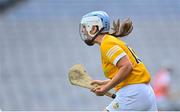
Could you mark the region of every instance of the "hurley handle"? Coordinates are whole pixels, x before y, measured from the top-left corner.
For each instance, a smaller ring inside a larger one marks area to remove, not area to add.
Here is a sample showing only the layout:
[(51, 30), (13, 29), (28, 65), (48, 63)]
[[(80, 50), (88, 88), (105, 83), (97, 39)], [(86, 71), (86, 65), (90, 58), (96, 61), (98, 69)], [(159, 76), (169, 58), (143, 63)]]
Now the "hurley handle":
[(108, 93), (105, 93), (105, 95), (113, 99), (115, 99), (116, 95), (110, 92), (106, 92)]

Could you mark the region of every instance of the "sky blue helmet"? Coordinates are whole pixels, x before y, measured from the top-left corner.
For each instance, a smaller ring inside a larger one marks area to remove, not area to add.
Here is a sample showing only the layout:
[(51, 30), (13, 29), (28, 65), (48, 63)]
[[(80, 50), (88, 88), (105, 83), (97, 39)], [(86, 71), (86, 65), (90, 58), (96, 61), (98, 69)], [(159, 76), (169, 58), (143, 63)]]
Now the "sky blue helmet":
[[(88, 40), (91, 44), (95, 38), (96, 38), (98, 34), (103, 33), (108, 33), (110, 29), (110, 19), (107, 13), (103, 11), (94, 11), (89, 13), (88, 13), (82, 17), (80, 24), (80, 33), (82, 40), (86, 42)], [(93, 26), (98, 26), (99, 32), (95, 33), (96, 34), (91, 34), (90, 31), (92, 30)], [(84, 28), (86, 29), (89, 36), (88, 36), (84, 34), (83, 35), (82, 29)]]
[(109, 16), (106, 12), (102, 11), (95, 11), (91, 12), (83, 16), (83, 18), (94, 16), (96, 16), (100, 18), (102, 23), (102, 27), (105, 28), (101, 31), (104, 32), (109, 32), (110, 28), (110, 20)]

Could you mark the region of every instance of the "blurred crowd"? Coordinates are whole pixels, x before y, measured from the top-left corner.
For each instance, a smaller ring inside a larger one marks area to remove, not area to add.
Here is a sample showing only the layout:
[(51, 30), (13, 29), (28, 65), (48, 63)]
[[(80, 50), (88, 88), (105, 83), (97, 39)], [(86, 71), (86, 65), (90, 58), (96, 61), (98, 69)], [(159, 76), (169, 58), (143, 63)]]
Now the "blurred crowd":
[(173, 71), (174, 70), (172, 66), (162, 66), (156, 73), (155, 75), (152, 83), (154, 91), (156, 96), (157, 102), (157, 104), (159, 111), (167, 111), (176, 110), (180, 110), (180, 107), (179, 107), (177, 102), (173, 101), (173, 97), (174, 97), (172, 93), (171, 95), (171, 87)]

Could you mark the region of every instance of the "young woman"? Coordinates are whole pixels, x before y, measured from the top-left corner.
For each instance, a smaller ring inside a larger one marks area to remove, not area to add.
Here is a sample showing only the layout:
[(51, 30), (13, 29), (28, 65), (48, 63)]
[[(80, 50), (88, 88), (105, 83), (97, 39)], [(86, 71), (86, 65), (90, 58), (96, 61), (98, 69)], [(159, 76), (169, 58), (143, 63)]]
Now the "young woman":
[(96, 80), (92, 81), (92, 84), (96, 84), (101, 85), (98, 87), (91, 90), (99, 96), (104, 95), (108, 91), (113, 88), (115, 89), (116, 93), (116, 97), (106, 108), (106, 110), (111, 111), (127, 111), (131, 110), (138, 111), (140, 110), (145, 111), (155, 111), (157, 110), (155, 98), (153, 90), (149, 84), (150, 80), (150, 75), (148, 71), (140, 59), (136, 55), (132, 48), (126, 45), (127, 44), (117, 37), (127, 36), (132, 30), (132, 24), (129, 20), (122, 24), (115, 24), (114, 22), (114, 28), (115, 32), (113, 34), (109, 34), (110, 26), (110, 21), (109, 17), (107, 13), (102, 11), (95, 11), (87, 14), (83, 16), (80, 25), (80, 34), (82, 39), (87, 45), (91, 46), (97, 43), (100, 47), (102, 64), (103, 71), (108, 80)]

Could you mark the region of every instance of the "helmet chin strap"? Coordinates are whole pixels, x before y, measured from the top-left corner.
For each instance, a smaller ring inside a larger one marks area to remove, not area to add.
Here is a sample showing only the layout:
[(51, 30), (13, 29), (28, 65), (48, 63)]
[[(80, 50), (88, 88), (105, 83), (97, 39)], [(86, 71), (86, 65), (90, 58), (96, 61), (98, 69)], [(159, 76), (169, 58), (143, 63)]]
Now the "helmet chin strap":
[(93, 46), (94, 45), (94, 41), (97, 37), (102, 31), (104, 28), (100, 28), (102, 29), (93, 37), (92, 38), (91, 40), (85, 40), (84, 42), (89, 46)]

